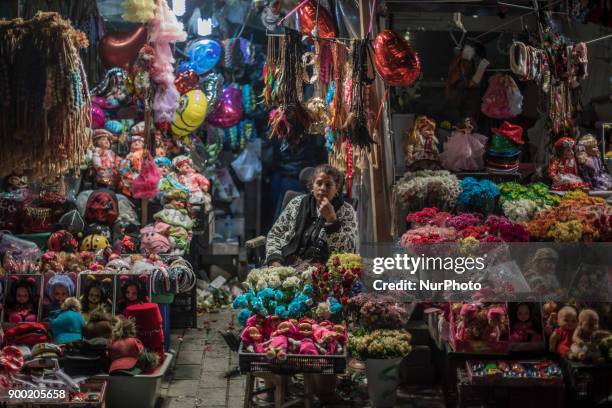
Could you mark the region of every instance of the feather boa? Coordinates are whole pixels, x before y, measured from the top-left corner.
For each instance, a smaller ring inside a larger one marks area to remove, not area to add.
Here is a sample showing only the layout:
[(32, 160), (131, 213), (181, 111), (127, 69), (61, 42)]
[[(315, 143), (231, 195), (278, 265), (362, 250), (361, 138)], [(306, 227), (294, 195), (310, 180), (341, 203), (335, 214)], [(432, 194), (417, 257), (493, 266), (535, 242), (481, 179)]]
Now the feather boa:
[(122, 18), (124, 21), (140, 23), (146, 23), (153, 19), (155, 14), (155, 8), (156, 8), (154, 0), (125, 0), (123, 3), (124, 14), (123, 12)]

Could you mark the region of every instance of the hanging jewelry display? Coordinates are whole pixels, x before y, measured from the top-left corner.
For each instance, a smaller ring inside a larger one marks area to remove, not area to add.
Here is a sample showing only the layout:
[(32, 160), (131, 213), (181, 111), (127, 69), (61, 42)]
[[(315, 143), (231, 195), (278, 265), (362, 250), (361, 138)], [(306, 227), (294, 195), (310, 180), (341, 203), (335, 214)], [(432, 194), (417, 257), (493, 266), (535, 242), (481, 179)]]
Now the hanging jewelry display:
[(45, 176), (53, 176), (78, 168), (91, 140), (89, 130), (91, 119), (90, 100), (86, 75), (78, 50), (86, 45), (82, 34), (73, 28), (69, 21), (62, 19), (58, 13), (41, 13), (29, 20), (18, 19), (0, 22), (0, 99), (3, 105), (0, 111), (0, 177), (13, 173), (28, 173), (32, 178), (39, 179)]
[(269, 123), (271, 130), (270, 137), (276, 136), (282, 138), (286, 138), (289, 143), (297, 143), (307, 131), (309, 124), (309, 119), (308, 114), (302, 105), (302, 80), (303, 68), (302, 63), (303, 47), (300, 34), (292, 30), (286, 29), (284, 46), (281, 50), (279, 72), (277, 82), (278, 89), (277, 96), (279, 106), (270, 112)]
[(370, 136), (369, 132), (367, 112), (367, 102), (369, 98), (368, 89), (368, 85), (374, 82), (374, 77), (368, 76), (369, 56), (369, 38), (361, 40), (357, 40), (352, 44), (351, 55), (350, 59), (352, 68), (352, 92), (350, 102), (350, 110), (347, 129), (349, 139), (352, 145), (362, 148), (368, 148), (373, 142)]

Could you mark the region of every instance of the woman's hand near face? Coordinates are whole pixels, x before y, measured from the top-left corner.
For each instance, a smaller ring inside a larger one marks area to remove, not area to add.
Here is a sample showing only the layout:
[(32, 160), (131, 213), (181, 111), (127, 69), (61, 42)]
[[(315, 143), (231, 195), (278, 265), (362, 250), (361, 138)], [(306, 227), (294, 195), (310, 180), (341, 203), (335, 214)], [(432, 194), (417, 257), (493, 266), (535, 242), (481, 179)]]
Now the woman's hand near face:
[(332, 223), (336, 221), (336, 214), (333, 206), (326, 196), (321, 201), (319, 209), (320, 214), (324, 218), (327, 223)]

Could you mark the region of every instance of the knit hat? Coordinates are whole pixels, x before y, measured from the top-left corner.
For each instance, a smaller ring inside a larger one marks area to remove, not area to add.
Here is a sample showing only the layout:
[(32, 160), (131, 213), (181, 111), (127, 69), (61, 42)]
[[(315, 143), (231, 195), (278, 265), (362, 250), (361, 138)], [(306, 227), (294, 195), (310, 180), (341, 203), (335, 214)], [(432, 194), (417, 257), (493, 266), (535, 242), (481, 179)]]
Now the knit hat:
[(83, 231), (85, 227), (85, 223), (80, 213), (76, 210), (71, 210), (63, 215), (58, 222), (59, 226), (64, 229), (67, 230), (73, 234), (78, 233)]
[(191, 159), (187, 156), (183, 155), (179, 155), (172, 160), (172, 165), (175, 169), (179, 167), (182, 163), (187, 162), (191, 165), (193, 165), (193, 163)]
[(522, 127), (504, 121), (501, 127), (491, 129), (494, 133), (490, 140), (490, 145), (487, 151), (485, 162), (487, 171), (498, 174), (513, 174), (518, 171), (521, 152), (520, 145), (524, 144)]

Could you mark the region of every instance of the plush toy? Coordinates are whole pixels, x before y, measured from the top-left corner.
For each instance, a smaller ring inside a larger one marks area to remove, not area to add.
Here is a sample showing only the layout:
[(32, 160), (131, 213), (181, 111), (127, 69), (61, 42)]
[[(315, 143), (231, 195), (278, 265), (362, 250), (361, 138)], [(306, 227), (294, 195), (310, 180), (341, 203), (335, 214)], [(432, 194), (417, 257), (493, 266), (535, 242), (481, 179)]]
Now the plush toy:
[(272, 360), (276, 359), (280, 361), (286, 360), (288, 347), (288, 340), (287, 336), (283, 335), (278, 335), (273, 337), (264, 344), (264, 351), (268, 359)]
[(247, 351), (254, 353), (264, 353), (263, 342), (263, 337), (259, 329), (254, 326), (246, 327), (242, 332), (240, 337)]
[(496, 342), (500, 341), (504, 333), (503, 322), (505, 314), (505, 311), (502, 307), (496, 306), (490, 308), (487, 312), (487, 319), (489, 327), (489, 339)]
[(572, 360), (593, 362), (597, 364), (605, 361), (599, 350), (598, 341), (610, 333), (599, 330), (599, 317), (596, 311), (589, 309), (583, 309), (578, 316), (578, 325), (572, 336), (572, 344), (568, 356)]
[(478, 312), (478, 307), (473, 304), (464, 304), (461, 308), (459, 314), (462, 320), (458, 323), (456, 335), (459, 340), (474, 340), (479, 338), (474, 331), (474, 324), (476, 320)]
[(554, 331), (550, 338), (549, 345), (550, 351), (565, 357), (569, 353), (572, 342), (573, 335), (578, 323), (577, 314), (574, 308), (569, 306), (564, 306), (558, 313), (557, 320), (558, 326)]
[(140, 230), (141, 238), (140, 250), (144, 254), (162, 254), (171, 252), (173, 245), (168, 237), (170, 225), (162, 222), (156, 222), (155, 224), (146, 226)]

